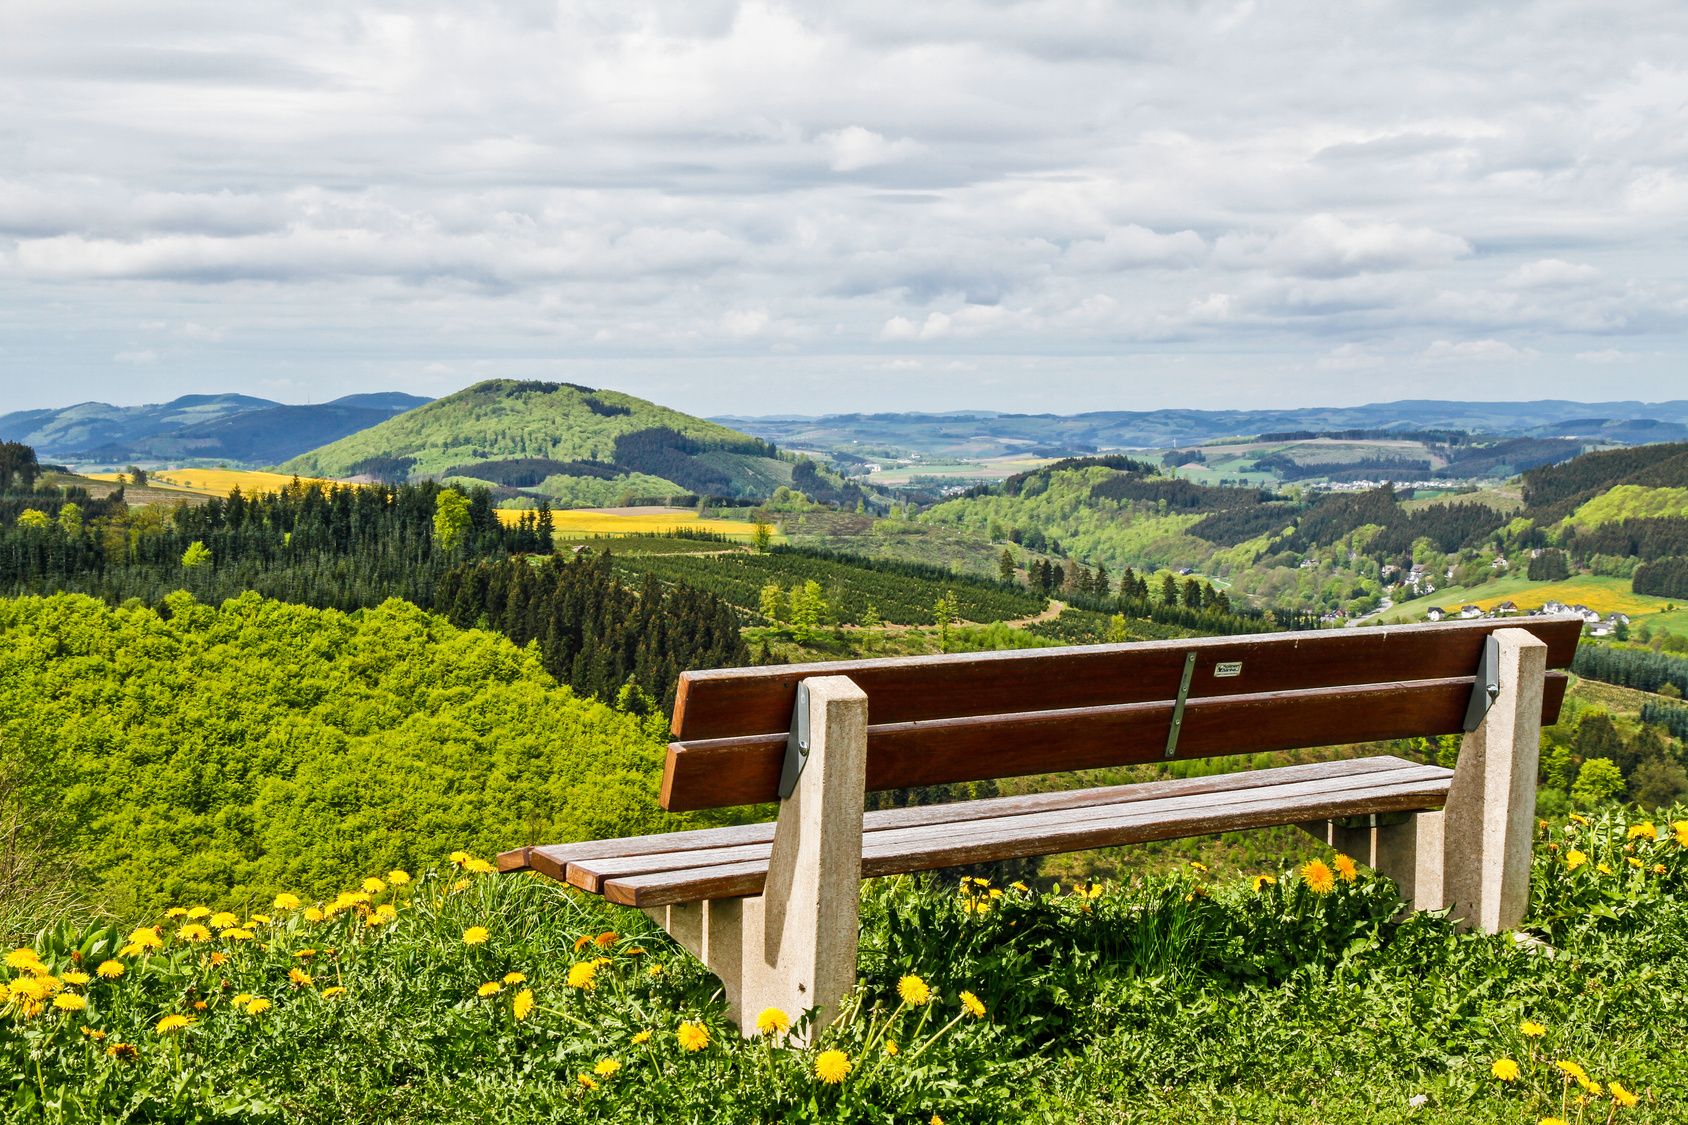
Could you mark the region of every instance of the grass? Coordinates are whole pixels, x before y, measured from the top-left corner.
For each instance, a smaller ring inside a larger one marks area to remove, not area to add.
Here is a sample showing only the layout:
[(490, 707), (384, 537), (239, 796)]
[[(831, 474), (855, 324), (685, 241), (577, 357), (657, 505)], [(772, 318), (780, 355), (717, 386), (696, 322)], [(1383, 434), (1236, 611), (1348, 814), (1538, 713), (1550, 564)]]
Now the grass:
[(774, 1030), (746, 1040), (728, 1023), (716, 981), (645, 918), (535, 877), (499, 876), (465, 855), (415, 878), (346, 872), (352, 890), (321, 903), (242, 903), (226, 918), (203, 909), (80, 929), (59, 923), (7, 957), (8, 999), (0, 1002), (0, 1116), (8, 1121), (425, 1122), (1083, 1122), (1530, 1123), (1549, 1116), (1582, 1123), (1688, 1121), (1680, 1044), (1688, 1034), (1688, 835), (1613, 811), (1538, 834), (1526, 930), (1548, 945), (1523, 948), (1511, 936), (1461, 932), (1438, 914), (1401, 914), (1393, 884), (1361, 868), (1348, 880), (1278, 862), (1251, 879), (1217, 879), (1195, 867), (1120, 884), (1002, 885), (939, 877), (878, 880), (863, 887), (858, 988), (811, 1047)]

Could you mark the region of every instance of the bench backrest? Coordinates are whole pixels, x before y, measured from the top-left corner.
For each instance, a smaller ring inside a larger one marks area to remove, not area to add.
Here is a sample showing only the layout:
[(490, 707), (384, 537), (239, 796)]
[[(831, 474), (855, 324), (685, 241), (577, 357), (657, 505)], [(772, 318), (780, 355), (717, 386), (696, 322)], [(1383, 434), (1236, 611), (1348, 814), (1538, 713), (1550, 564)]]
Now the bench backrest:
[[(665, 810), (680, 811), (776, 801), (799, 682), (813, 676), (846, 675), (868, 695), (867, 789), (882, 790), (1159, 761), (1190, 758), (1461, 732), (1486, 637), (1498, 628), (1522, 627), (1547, 644), (1550, 671), (1569, 667), (1584, 622), (1573, 616), (1300, 632), (685, 672), (680, 680), (660, 800)], [(1556, 722), (1566, 685), (1564, 671), (1548, 672), (1541, 722)]]

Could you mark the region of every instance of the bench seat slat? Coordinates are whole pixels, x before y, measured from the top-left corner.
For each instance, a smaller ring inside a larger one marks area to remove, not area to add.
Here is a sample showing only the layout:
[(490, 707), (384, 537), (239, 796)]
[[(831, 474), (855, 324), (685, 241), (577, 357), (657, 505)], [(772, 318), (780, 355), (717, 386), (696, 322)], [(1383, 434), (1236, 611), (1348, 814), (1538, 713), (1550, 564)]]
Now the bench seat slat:
[[(1228, 775), (1254, 784), (1231, 785), (1220, 791), (1187, 790), (1144, 794), (1135, 791), (1148, 786), (1127, 785), (1089, 791), (1097, 797), (1081, 805), (1051, 802), (1003, 807), (1014, 799), (991, 808), (982, 800), (930, 807), (951, 814), (922, 823), (864, 832), (864, 857), (886, 856), (907, 849), (919, 851), (933, 843), (989, 845), (1000, 840), (1039, 840), (1042, 833), (1071, 831), (1085, 824), (1118, 821), (1123, 805), (1152, 810), (1157, 817), (1207, 811), (1219, 816), (1234, 808), (1314, 793), (1339, 796), (1352, 790), (1415, 789), (1427, 783), (1444, 787), (1452, 771), (1388, 758), (1399, 766), (1339, 775), (1283, 778), (1273, 771)], [(567, 881), (581, 889), (601, 893), (605, 882), (623, 880), (631, 876), (768, 860), (772, 842), (573, 861), (567, 865)]]
[[(1318, 778), (1301, 766), (1293, 778), (1276, 778), (1277, 769), (1226, 776), (1253, 780), (1255, 784), (1207, 793), (1183, 791), (1138, 798), (1130, 790), (1170, 785), (1164, 782), (1118, 787), (1120, 799), (1068, 808), (1039, 808), (1001, 815), (883, 828), (864, 836), (862, 876), (871, 877), (1160, 839), (1303, 822), (1362, 813), (1418, 810), (1440, 806), (1445, 799), (1452, 771), (1387, 759), (1387, 767)], [(766, 877), (768, 845), (708, 848), (628, 857), (637, 872), (596, 878), (607, 899), (626, 905), (645, 907), (760, 894)], [(614, 865), (609, 861), (585, 860), (568, 864), (578, 883), (592, 882), (594, 870)], [(963, 802), (934, 808), (961, 810), (984, 802)]]
[[(979, 799), (975, 801), (871, 810), (864, 815), (864, 832), (1053, 809), (1070, 808), (1195, 793), (1215, 793), (1258, 786), (1260, 771), (1163, 780), (1124, 786), (1109, 786)], [(775, 824), (771, 821), (719, 828), (698, 829), (606, 840), (531, 846), (502, 853), (498, 858), (500, 871), (536, 870), (560, 881), (567, 881), (567, 867), (573, 863), (691, 850), (723, 848), (773, 841)], [(1386, 755), (1274, 767), (1272, 774), (1283, 781), (1335, 777), (1410, 767), (1416, 763)], [(598, 893), (600, 886), (581, 884), (582, 888)]]
[[(1174, 707), (1171, 700), (949, 718), (915, 722), (882, 722), (869, 701), (867, 788), (873, 791), (1112, 766), (1161, 760)], [(1190, 758), (1460, 732), (1475, 680), (1468, 675), (1430, 680), (1368, 684), (1192, 699), (1185, 707), (1177, 757)], [(674, 811), (764, 802), (775, 796), (788, 738), (781, 733), (670, 744), (663, 782), (662, 807)], [(1556, 717), (1568, 682), (1564, 673), (1551, 673), (1544, 683), (1544, 722)]]

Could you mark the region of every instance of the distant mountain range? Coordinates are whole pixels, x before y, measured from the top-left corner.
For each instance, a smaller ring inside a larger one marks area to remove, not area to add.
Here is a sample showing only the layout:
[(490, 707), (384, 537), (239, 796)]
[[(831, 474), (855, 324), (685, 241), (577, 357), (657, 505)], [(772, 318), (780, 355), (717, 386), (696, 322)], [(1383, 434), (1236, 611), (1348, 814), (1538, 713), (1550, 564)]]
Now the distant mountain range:
[(1066, 415), (989, 412), (844, 414), (817, 416), (723, 416), (712, 419), (791, 449), (904, 453), (975, 458), (1015, 453), (1064, 454), (1190, 446), (1224, 438), (1297, 431), (1394, 430), (1454, 430), (1494, 436), (1569, 437), (1600, 443), (1641, 444), (1688, 439), (1688, 399), (1655, 404), (1632, 401), (1589, 403), (1554, 400), (1519, 402), (1474, 402), (1409, 400), (1352, 407), (1323, 407), (1274, 410), (1194, 410), (1108, 411)]
[(123, 467), (132, 462), (147, 467), (212, 463), (243, 467), (266, 467), (365, 429), (432, 400), (398, 392), (349, 395), (325, 404), (291, 405), (239, 394), (184, 396), (167, 403), (122, 407), (92, 401), (62, 408), (21, 411), (0, 416), (0, 440), (19, 441), (34, 447), (42, 461)]

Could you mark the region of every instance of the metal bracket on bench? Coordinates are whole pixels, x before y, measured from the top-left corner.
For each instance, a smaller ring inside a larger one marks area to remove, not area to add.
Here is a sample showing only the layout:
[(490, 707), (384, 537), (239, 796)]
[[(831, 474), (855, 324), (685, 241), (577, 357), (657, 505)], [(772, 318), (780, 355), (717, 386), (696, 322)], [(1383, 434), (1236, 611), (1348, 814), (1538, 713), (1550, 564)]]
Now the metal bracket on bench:
[(1467, 732), (1476, 731), (1500, 692), (1498, 639), (1491, 634), (1485, 637), (1483, 649), (1475, 677), (1472, 693), (1463, 724), (1463, 730)]
[(1170, 759), (1175, 755), (1187, 698), (1197, 657), (1196, 651), (1187, 652), (1180, 684), (1175, 702), (1165, 750), (1165, 757)]
[(809, 688), (806, 682), (798, 682), (792, 722), (779, 785), (779, 795), (782, 800), (791, 795), (807, 762), (811, 745)]

